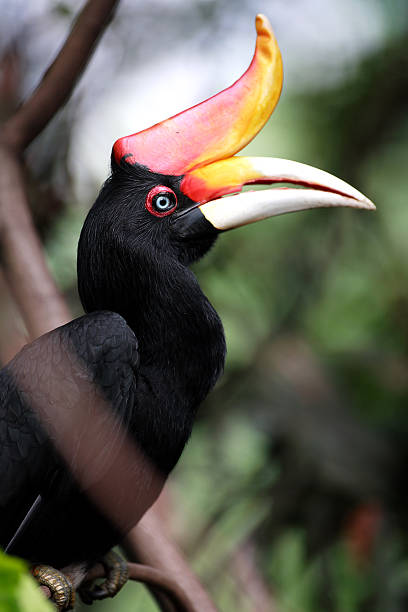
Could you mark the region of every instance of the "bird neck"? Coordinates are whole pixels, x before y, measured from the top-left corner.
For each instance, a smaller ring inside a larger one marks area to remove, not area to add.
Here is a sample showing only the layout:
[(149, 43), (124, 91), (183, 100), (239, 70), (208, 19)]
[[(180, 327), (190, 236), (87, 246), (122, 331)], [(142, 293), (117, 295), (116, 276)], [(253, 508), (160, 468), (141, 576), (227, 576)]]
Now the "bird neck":
[(163, 472), (169, 472), (177, 461), (190, 434), (197, 408), (211, 389), (222, 372), (226, 350), (222, 324), (216, 312), (201, 290), (192, 271), (168, 253), (161, 253), (114, 241), (110, 242), (108, 238), (95, 242), (95, 233), (88, 230), (88, 224), (83, 230), (78, 251), (78, 284), (81, 300), (86, 311), (109, 310), (120, 314), (135, 333), (139, 345), (140, 365), (136, 373), (138, 389), (145, 389), (137, 398), (133, 419), (135, 436), (140, 438), (142, 429), (151, 432), (143, 436), (143, 448)]
[(202, 291), (193, 273), (187, 268), (176, 260), (162, 264), (152, 264), (152, 260), (141, 262), (139, 257), (139, 272), (137, 278), (133, 279), (132, 291), (122, 303), (124, 307), (122, 314), (134, 331), (139, 342), (141, 366), (141, 371), (154, 373), (161, 378), (161, 384), (174, 394), (180, 391), (182, 395), (178, 400), (187, 402), (192, 407), (201, 402), (215, 383), (223, 368), (225, 353), (225, 342), (222, 324), (216, 312)]

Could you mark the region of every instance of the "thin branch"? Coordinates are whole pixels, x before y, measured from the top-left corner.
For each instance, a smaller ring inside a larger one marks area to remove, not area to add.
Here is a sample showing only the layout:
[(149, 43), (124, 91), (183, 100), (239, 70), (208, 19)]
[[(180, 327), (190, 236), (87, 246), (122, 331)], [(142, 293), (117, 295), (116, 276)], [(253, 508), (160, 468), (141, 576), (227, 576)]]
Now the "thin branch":
[(13, 154), (0, 146), (0, 234), (1, 256), (5, 277), (15, 300), (19, 307), (30, 337), (32, 339), (70, 320), (71, 316), (48, 270), (39, 238), (35, 231), (27, 203), (21, 166)]
[(171, 575), (180, 587), (190, 594), (194, 602), (194, 612), (216, 612), (216, 608), (202, 585), (194, 574), (178, 549), (165, 533), (158, 515), (153, 506), (144, 516), (137, 526), (130, 531), (123, 546), (128, 556), (132, 561), (137, 560), (145, 564), (167, 572), (171, 571)]
[(3, 143), (18, 153), (23, 151), (45, 127), (70, 96), (80, 76), (91, 56), (97, 42), (111, 19), (115, 8), (119, 0), (88, 0), (75, 22), (71, 31), (57, 57), (45, 73), (40, 83), (33, 93), (4, 125), (2, 138)]
[(232, 561), (232, 569), (239, 586), (240, 594), (245, 593), (251, 603), (252, 609), (258, 612), (278, 612), (277, 604), (269, 586), (266, 583), (257, 566), (254, 547), (251, 541), (247, 539), (238, 549), (234, 555)]

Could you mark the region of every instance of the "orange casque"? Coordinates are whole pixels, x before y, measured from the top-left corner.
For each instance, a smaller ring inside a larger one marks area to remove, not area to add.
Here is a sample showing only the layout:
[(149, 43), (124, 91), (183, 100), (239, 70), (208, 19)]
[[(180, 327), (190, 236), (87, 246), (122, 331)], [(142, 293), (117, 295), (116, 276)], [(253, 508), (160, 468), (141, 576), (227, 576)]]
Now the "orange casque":
[(256, 20), (257, 41), (253, 58), (246, 72), (231, 86), (203, 102), (149, 128), (135, 134), (118, 139), (113, 146), (113, 154), (118, 165), (122, 161), (144, 165), (151, 171), (171, 175), (184, 175), (179, 189), (193, 200), (201, 202), (235, 191), (240, 188), (248, 175), (245, 158), (236, 158), (231, 176), (231, 159), (226, 169), (221, 162), (215, 168), (211, 164), (232, 156), (248, 144), (267, 122), (279, 99), (283, 80), (283, 69), (280, 51), (268, 19), (263, 15), (257, 15)]

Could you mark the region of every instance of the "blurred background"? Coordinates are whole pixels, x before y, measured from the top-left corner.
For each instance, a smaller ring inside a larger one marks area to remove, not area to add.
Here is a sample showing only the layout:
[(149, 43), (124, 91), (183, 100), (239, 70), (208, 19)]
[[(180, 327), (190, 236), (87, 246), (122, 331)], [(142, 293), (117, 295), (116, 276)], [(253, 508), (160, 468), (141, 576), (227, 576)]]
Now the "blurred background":
[[(263, 11), (272, 23), (281, 48), (285, 70), (284, 90), (278, 108), (259, 136), (245, 149), (244, 154), (284, 157), (320, 167), (351, 183), (377, 204), (376, 214), (347, 210), (310, 211), (275, 218), (224, 235), (195, 270), (202, 287), (224, 321), (229, 353), (224, 377), (201, 409), (190, 443), (171, 478), (162, 505), (163, 517), (222, 611), (243, 612), (401, 612), (408, 609), (407, 499), (408, 367), (408, 3), (404, 0), (155, 0), (145, 3), (123, 0), (70, 102), (28, 151), (30, 199), (52, 272), (76, 315), (82, 312), (76, 289), (76, 246), (82, 222), (109, 170), (110, 150), (114, 139), (142, 129), (208, 97), (235, 81), (249, 65), (255, 41), (254, 16)], [(62, 43), (81, 1), (0, 0), (0, 118), (6, 118), (33, 88)], [(4, 285), (0, 293), (0, 354), (3, 364), (13, 355), (15, 331), (25, 332)], [(100, 611), (157, 610), (143, 586), (131, 584), (115, 600), (95, 605)]]

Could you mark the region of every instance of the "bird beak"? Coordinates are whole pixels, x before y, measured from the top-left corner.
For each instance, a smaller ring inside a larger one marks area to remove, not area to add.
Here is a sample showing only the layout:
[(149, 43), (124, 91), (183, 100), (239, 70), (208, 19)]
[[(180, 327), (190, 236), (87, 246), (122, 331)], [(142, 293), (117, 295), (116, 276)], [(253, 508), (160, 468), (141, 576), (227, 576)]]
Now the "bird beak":
[[(118, 139), (113, 148), (113, 157), (116, 163), (141, 164), (153, 172), (180, 177), (180, 191), (192, 201), (192, 205), (173, 214), (172, 219), (180, 236), (187, 236), (206, 229), (223, 231), (275, 215), (312, 208), (345, 206), (354, 208), (375, 209), (374, 205), (362, 194), (343, 181), (327, 173), (303, 164), (277, 158), (235, 157), (236, 153), (249, 143), (265, 124), (278, 102), (282, 87), (283, 71), (280, 50), (268, 19), (262, 15), (256, 15), (257, 40), (253, 58), (247, 71), (231, 86), (205, 101), (141, 132)], [(289, 183), (293, 188), (277, 188), (234, 195), (246, 184), (264, 184)]]
[[(206, 151), (206, 164), (201, 160), (185, 173), (180, 184), (180, 190), (196, 204), (175, 214), (174, 219), (178, 234), (184, 237), (214, 230), (224, 231), (270, 217), (286, 213), (321, 207), (347, 207), (371, 210), (375, 209), (374, 204), (361, 193), (345, 182), (326, 172), (307, 165), (284, 159), (255, 157), (238, 157), (234, 154), (246, 145), (261, 128), (277, 104), (283, 81), (282, 63), (279, 48), (271, 27), (266, 17), (258, 14), (256, 22), (258, 36), (254, 57), (248, 71), (232, 87), (217, 95), (221, 98), (246, 79), (245, 88), (241, 91), (235, 90), (235, 100), (230, 109), (234, 116), (234, 124), (227, 129), (233, 139), (239, 134), (238, 140), (234, 140), (234, 146), (228, 145), (225, 126), (217, 126), (219, 140), (226, 144), (221, 153), (217, 151), (211, 156)], [(276, 185), (273, 189), (246, 192), (238, 195), (244, 185), (267, 184)], [(237, 112), (237, 101), (242, 101), (241, 96), (246, 100)], [(294, 187), (278, 187), (282, 182)], [(241, 93), (249, 88), (250, 96)]]
[[(285, 159), (256, 157), (233, 157), (205, 166), (186, 174), (181, 183), (181, 190), (198, 204), (178, 213), (174, 219), (179, 234), (183, 237), (205, 232), (205, 228), (223, 231), (231, 229), (274, 216), (291, 212), (324, 207), (347, 207), (370, 210), (375, 210), (374, 204), (361, 193), (345, 182), (326, 172), (310, 166)], [(279, 187), (258, 191), (249, 191), (228, 197), (219, 197), (240, 192), (243, 185), (254, 184), (278, 184), (280, 183), (290, 184), (294, 187)]]

